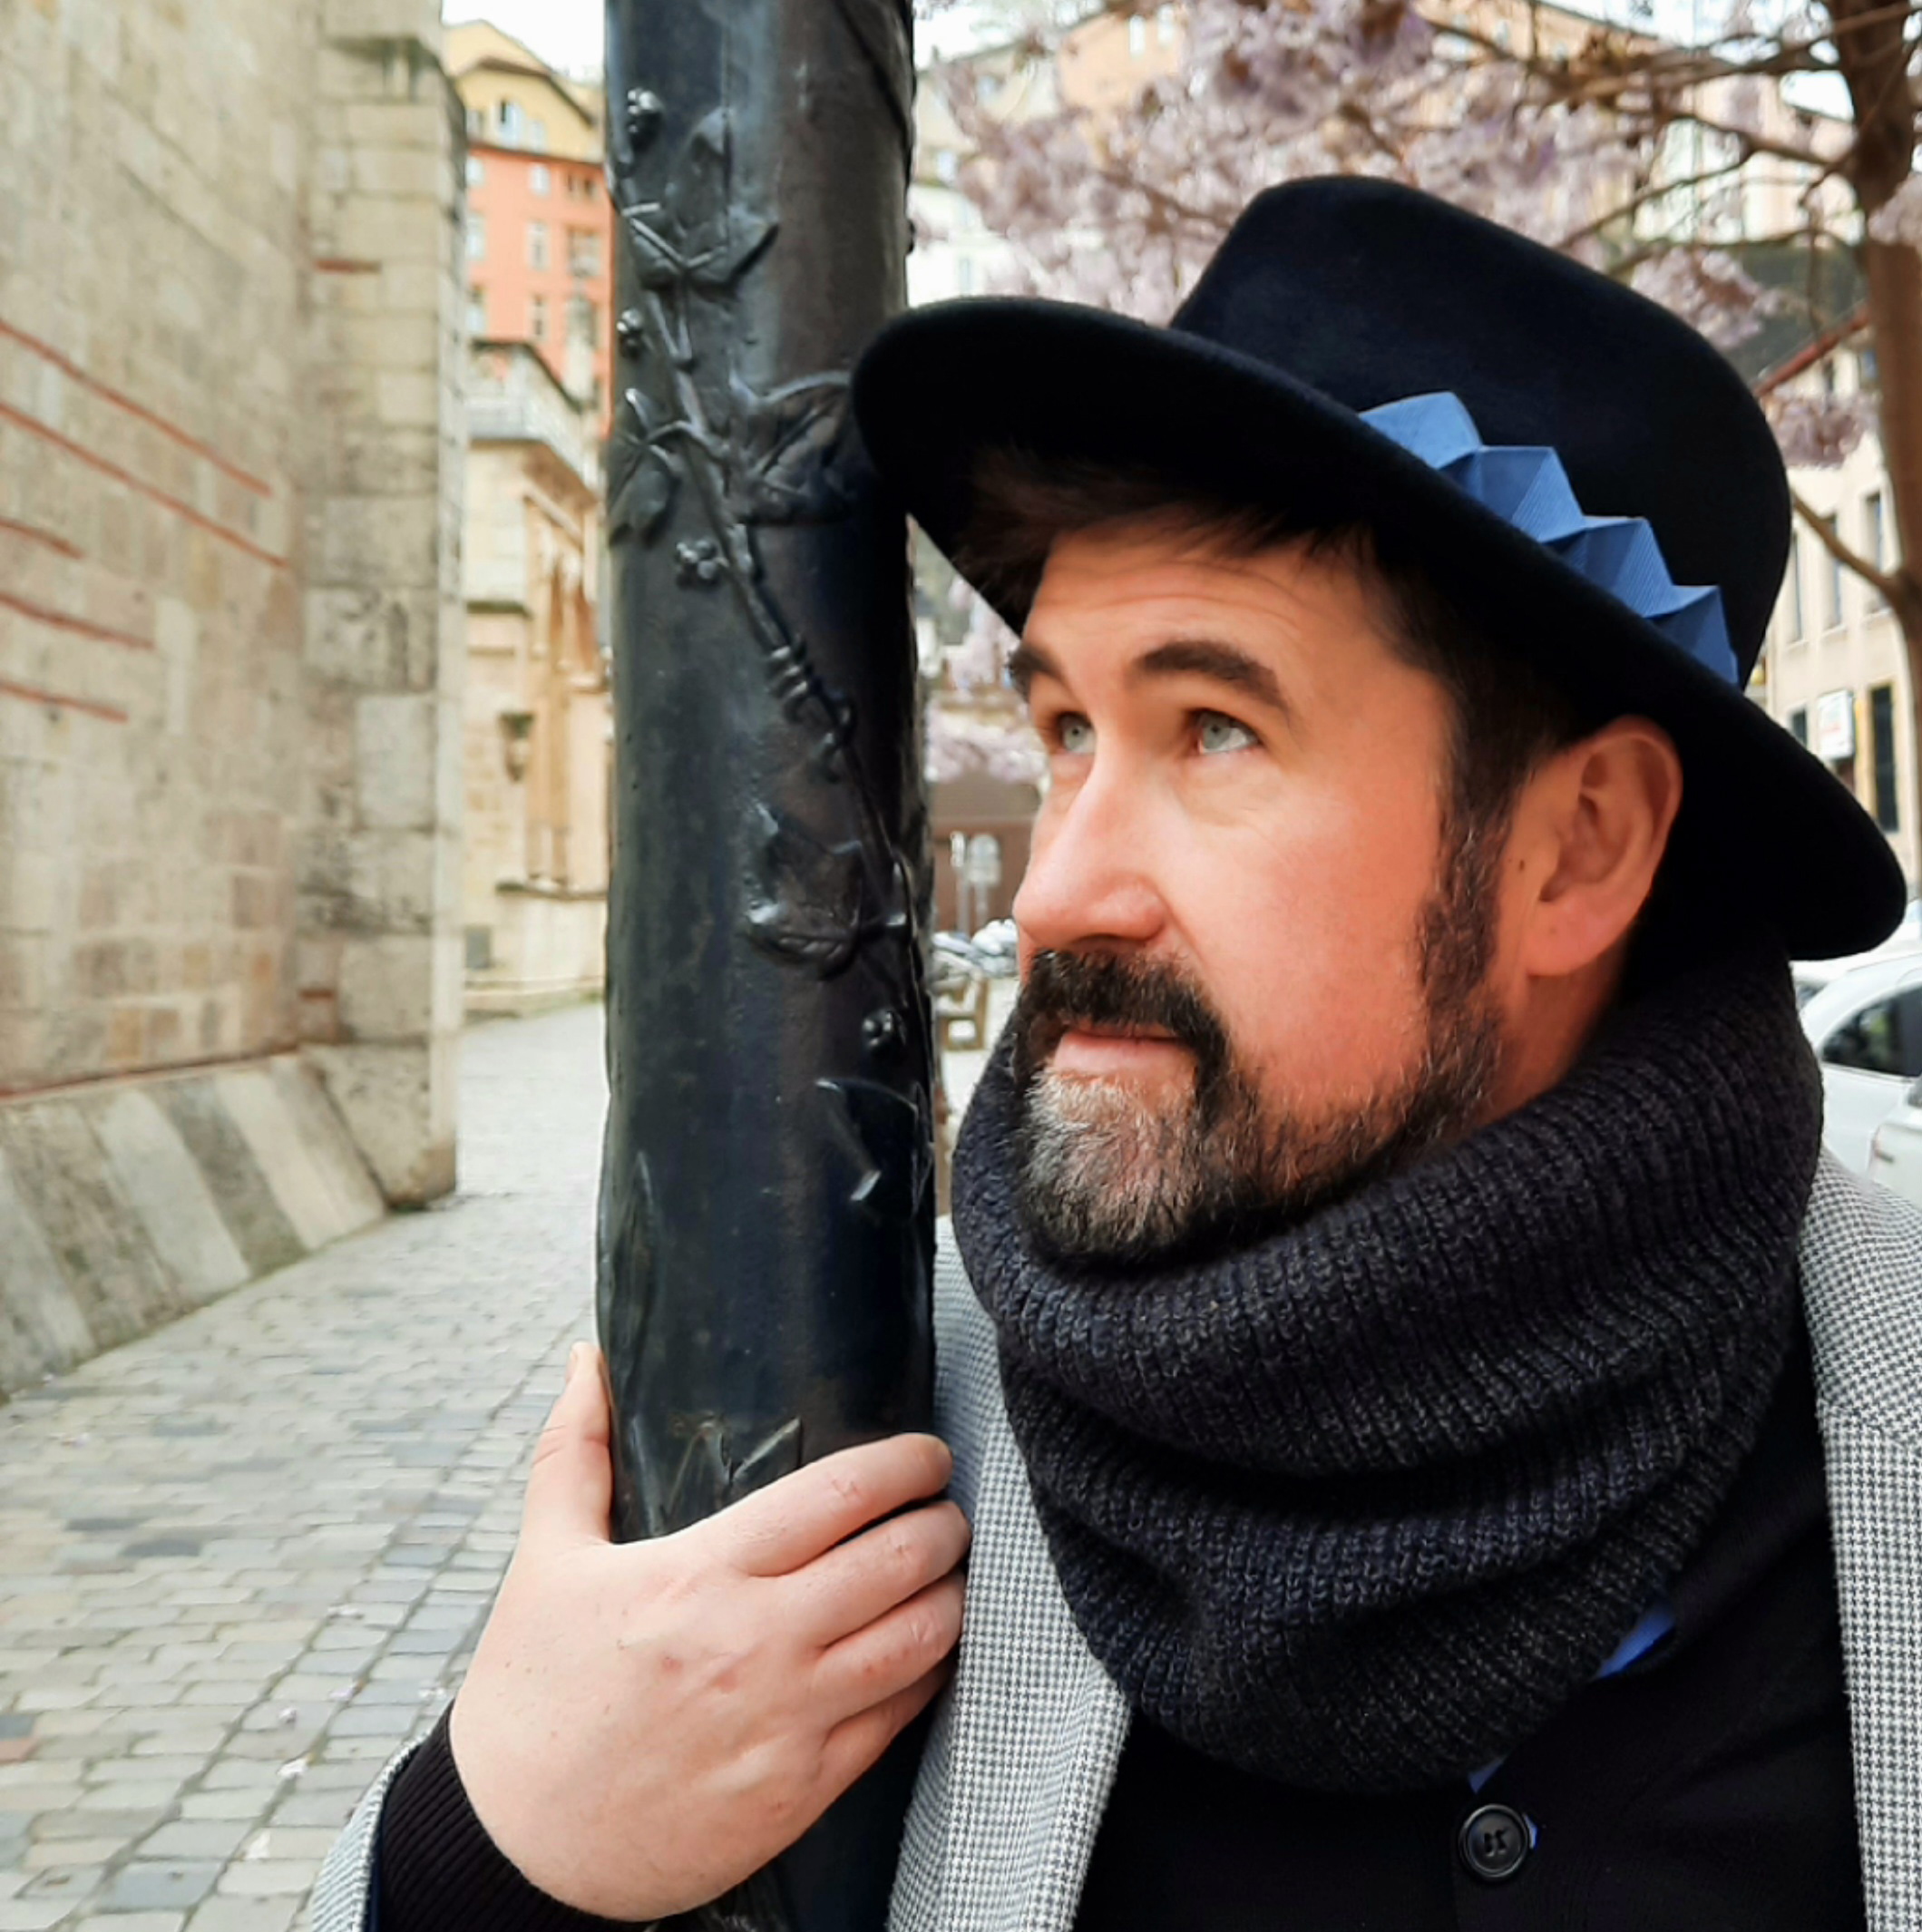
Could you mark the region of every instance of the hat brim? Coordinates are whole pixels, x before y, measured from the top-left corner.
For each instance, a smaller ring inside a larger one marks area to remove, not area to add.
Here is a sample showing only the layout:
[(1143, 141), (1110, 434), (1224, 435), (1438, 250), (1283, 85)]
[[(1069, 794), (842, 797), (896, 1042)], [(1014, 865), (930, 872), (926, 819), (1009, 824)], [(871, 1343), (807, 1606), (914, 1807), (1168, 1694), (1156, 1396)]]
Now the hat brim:
[[(1339, 403), (1270, 366), (1203, 338), (1068, 304), (1000, 299), (951, 302), (910, 312), (883, 328), (858, 365), (852, 399), (872, 459), (933, 542), (951, 555), (971, 522), (977, 454), (1010, 445), (1031, 455), (1151, 469), (1213, 497), (1310, 511), (1317, 521), (1357, 522), (1393, 536), (1495, 639), (1537, 667), (1589, 717), (1644, 715), (1671, 733), (1683, 761), (1685, 795), (1673, 845), (1676, 864), (1715, 882), (1717, 899), (1774, 927), (1793, 957), (1834, 957), (1870, 949), (1891, 932), (1904, 911), (1907, 885), (1888, 842), (1844, 784), (1749, 698), (1687, 657), (1651, 623)], [(1589, 514), (1635, 514), (1634, 504), (1583, 503)], [(1018, 629), (1026, 610), (1000, 611)]]

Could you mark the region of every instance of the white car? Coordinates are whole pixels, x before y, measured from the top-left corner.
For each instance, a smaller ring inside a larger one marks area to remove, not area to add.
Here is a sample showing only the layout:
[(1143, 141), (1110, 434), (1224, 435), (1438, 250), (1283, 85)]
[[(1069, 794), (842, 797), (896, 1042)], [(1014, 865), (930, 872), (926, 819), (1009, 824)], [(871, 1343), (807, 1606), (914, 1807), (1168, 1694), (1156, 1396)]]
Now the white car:
[[(1922, 951), (1910, 950), (1873, 958), (1843, 971), (1807, 994), (1800, 1010), (1803, 1028), (1820, 1061), (1824, 1092), (1824, 1143), (1836, 1156), (1856, 1173), (1871, 1173), (1871, 1144), (1878, 1129), (1900, 1105), (1912, 1084), (1922, 1078)], [(1804, 969), (1796, 968), (1800, 985)]]
[(1903, 1099), (1876, 1129), (1871, 1142), (1870, 1177), (1917, 1205), (1922, 1207), (1922, 1080), (1908, 1088)]

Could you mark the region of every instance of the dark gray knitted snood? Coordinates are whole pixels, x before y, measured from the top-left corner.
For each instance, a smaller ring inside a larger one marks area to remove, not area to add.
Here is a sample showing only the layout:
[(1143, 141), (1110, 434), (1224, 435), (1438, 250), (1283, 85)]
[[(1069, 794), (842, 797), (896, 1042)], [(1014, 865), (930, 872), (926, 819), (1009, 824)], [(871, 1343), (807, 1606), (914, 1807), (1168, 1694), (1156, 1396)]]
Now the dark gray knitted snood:
[(1006, 1405), (1065, 1594), (1094, 1654), (1139, 1711), (1198, 1751), (1300, 1786), (1368, 1792), (1447, 1781), (1508, 1751), (1585, 1683), (1696, 1547), (1757, 1434), (1797, 1317), (1796, 1243), (1820, 1149), (1820, 1088), (1781, 959), (1752, 956), (1679, 980), (1619, 1012), (1564, 1084), (1443, 1154), (1215, 1261), (1121, 1272), (1042, 1260), (1019, 1225), (1011, 1166), (1015, 1102), (1005, 1039), (971, 1106), (955, 1159), (954, 1231), (971, 1281), (997, 1329)]

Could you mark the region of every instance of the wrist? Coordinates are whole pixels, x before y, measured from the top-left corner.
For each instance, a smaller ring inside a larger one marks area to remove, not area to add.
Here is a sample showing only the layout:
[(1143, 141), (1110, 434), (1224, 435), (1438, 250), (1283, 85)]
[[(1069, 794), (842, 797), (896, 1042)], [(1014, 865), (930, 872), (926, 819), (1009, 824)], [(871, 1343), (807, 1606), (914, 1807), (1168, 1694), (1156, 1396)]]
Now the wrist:
[(382, 1932), (607, 1932), (610, 1927), (640, 1923), (605, 1918), (565, 1903), (530, 1879), (491, 1837), (469, 1798), (452, 1745), (451, 1710), (395, 1781), (383, 1810), (377, 1866)]

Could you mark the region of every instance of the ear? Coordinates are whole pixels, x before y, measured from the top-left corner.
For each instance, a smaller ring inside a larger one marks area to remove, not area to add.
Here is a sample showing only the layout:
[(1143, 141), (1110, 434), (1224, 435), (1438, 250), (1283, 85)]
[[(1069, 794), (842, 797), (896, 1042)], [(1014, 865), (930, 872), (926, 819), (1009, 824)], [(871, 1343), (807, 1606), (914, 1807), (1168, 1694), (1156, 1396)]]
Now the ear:
[(1561, 980), (1597, 963), (1624, 940), (1649, 895), (1682, 800), (1681, 760), (1669, 734), (1647, 718), (1624, 717), (1556, 755), (1531, 777), (1517, 805), (1512, 850), (1518, 862), (1511, 877), (1524, 902), (1517, 908), (1517, 968), (1532, 979)]

